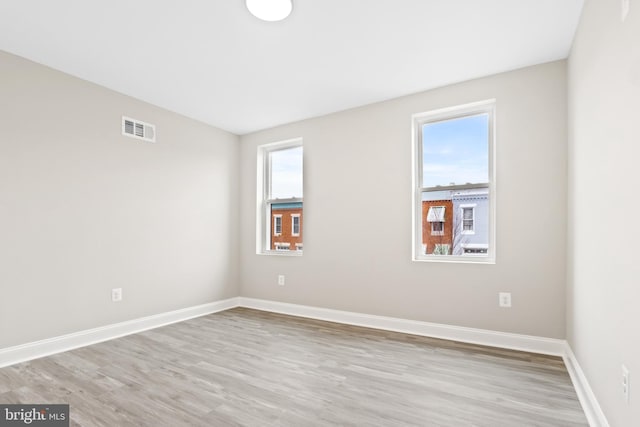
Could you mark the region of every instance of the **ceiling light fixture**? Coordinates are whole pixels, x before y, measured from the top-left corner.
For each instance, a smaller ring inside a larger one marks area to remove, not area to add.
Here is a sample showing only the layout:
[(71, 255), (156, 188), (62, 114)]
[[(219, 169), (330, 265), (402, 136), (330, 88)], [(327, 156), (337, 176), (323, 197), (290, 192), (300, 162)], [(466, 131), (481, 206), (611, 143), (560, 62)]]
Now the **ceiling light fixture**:
[(251, 13), (258, 18), (265, 21), (279, 21), (288, 17), (292, 10), (292, 0), (246, 0), (246, 6)]

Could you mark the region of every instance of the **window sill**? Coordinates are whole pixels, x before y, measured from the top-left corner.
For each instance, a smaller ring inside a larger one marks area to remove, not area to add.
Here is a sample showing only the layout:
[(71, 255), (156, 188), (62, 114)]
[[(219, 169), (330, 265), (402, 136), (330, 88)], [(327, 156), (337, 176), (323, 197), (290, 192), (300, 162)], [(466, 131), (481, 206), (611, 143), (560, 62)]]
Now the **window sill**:
[(464, 256), (423, 256), (418, 258), (414, 257), (411, 261), (417, 262), (440, 263), (447, 263), (470, 264), (484, 264), (495, 265), (496, 263), (495, 258), (484, 257)]
[(258, 252), (257, 255), (275, 256), (294, 257), (299, 257), (303, 255), (303, 251), (281, 251), (272, 250), (268, 251)]

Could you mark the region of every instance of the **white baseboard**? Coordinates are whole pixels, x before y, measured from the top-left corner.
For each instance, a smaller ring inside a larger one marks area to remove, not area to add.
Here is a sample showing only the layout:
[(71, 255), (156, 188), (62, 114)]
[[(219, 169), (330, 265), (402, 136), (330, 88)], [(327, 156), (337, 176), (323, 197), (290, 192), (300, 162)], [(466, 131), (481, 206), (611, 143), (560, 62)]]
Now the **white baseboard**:
[(238, 306), (238, 297), (214, 302), (186, 308), (123, 322), (87, 330), (16, 346), (3, 349), (0, 349), (0, 367), (7, 366), (93, 344), (159, 327), (193, 318), (229, 309)]
[(373, 315), (343, 311), (243, 297), (239, 297), (239, 305), (243, 307), (339, 323), (437, 338), (536, 353), (557, 356), (564, 356), (566, 343), (564, 340), (470, 328)]
[(609, 424), (589, 384), (587, 379), (574, 354), (569, 344), (566, 342), (565, 353), (563, 358), (569, 374), (584, 412), (591, 427), (609, 427)]

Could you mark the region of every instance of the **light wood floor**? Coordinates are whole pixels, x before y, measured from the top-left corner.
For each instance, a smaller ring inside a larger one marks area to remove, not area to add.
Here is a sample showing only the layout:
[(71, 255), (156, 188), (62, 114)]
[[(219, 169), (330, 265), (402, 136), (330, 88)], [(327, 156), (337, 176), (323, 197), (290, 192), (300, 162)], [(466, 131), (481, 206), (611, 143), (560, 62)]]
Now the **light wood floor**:
[(94, 426), (407, 426), (586, 426), (587, 423), (561, 358), (550, 357), (342, 325), (238, 308), (52, 356), (0, 369), (0, 403), (70, 403), (71, 425)]

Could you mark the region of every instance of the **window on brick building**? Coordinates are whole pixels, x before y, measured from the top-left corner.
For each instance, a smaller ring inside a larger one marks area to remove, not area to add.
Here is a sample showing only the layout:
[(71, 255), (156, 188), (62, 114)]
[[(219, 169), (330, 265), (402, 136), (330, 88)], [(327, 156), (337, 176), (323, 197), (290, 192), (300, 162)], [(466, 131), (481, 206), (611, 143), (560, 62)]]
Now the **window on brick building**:
[(431, 222), (431, 234), (434, 235), (444, 235), (444, 222), (438, 221), (440, 222)]
[(274, 235), (279, 237), (282, 233), (282, 215), (273, 214), (273, 218), (274, 222), (273, 225)]
[(292, 227), (292, 236), (299, 236), (300, 234), (300, 214), (293, 214), (291, 215)]
[(286, 251), (290, 250), (290, 243), (284, 242), (275, 242), (274, 244), (275, 250), (280, 251)]
[(449, 255), (450, 245), (448, 244), (435, 244), (434, 251), (433, 253), (437, 255)]
[(285, 254), (302, 255), (303, 199), (303, 150), (301, 138), (277, 143), (263, 145), (258, 147), (258, 191), (261, 196), (258, 203), (257, 253), (268, 254)]
[(413, 115), (414, 205), (413, 260), (445, 261), (495, 262), (495, 238), (494, 119), (495, 102), (491, 100)]
[(446, 207), (444, 206), (431, 206), (428, 211), (427, 216), (427, 222), (429, 222), (431, 227), (431, 235), (436, 236), (440, 236), (444, 235), (444, 223), (445, 219)]

